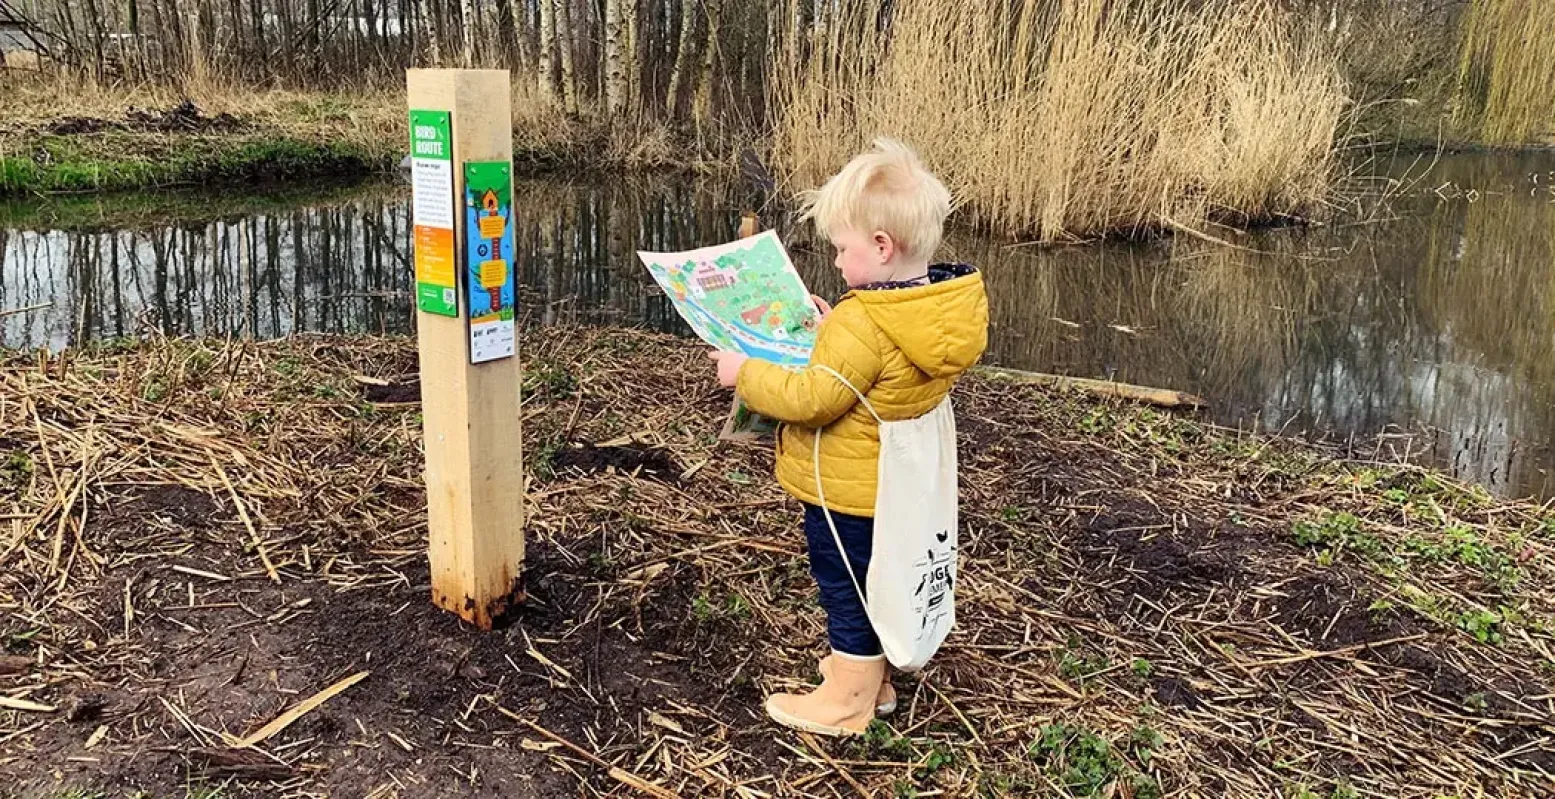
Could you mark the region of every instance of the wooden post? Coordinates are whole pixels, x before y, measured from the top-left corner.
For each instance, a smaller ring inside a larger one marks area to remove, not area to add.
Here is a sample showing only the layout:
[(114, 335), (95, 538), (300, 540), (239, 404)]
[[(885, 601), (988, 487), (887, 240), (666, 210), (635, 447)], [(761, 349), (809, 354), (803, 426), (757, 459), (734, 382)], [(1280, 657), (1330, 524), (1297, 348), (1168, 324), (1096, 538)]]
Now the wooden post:
[[(470, 354), (468, 277), (455, 280), (456, 316), (427, 312), (418, 300), (417, 328), (424, 428), (432, 598), (435, 604), (486, 630), (502, 622), (523, 598), (523, 478), (520, 429), (520, 388), (522, 376), (516, 344), (513, 356), (473, 365)], [(450, 112), (453, 188), (453, 274), (467, 275), (465, 255), (464, 162), (512, 160), (509, 75), (503, 70), (411, 70), (407, 71), (408, 106), (412, 110)], [(416, 242), (437, 241), (438, 231), (424, 233), (417, 219)], [(417, 183), (419, 210), (423, 184)]]

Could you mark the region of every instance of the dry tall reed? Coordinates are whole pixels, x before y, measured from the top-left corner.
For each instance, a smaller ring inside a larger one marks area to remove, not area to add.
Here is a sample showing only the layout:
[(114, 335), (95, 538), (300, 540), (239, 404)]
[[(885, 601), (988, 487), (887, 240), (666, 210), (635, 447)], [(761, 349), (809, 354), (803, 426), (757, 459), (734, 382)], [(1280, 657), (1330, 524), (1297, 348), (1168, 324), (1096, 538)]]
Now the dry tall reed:
[(1001, 232), (1055, 239), (1180, 225), (1197, 226), (1212, 218), (1265, 218), (1300, 211), (1320, 201), (1329, 187), (1337, 134), (1347, 102), (1333, 55), (1305, 42), (1271, 4), (1260, 0), (1228, 0), (1113, 3), (1097, 0), (964, 5), (943, 0), (916, 0), (898, 5), (888, 27), (881, 23), (874, 3), (843, 2), (809, 35), (790, 36), (779, 50), (771, 106), (781, 111), (774, 135), (774, 158), (797, 190), (818, 184), (875, 134), (895, 135), (915, 145), (958, 195), (965, 219)]
[(1491, 144), (1521, 144), (1555, 128), (1555, 70), (1555, 4), (1545, 0), (1474, 0), (1464, 31), (1460, 68), (1458, 120), (1478, 128), (1482, 139)]

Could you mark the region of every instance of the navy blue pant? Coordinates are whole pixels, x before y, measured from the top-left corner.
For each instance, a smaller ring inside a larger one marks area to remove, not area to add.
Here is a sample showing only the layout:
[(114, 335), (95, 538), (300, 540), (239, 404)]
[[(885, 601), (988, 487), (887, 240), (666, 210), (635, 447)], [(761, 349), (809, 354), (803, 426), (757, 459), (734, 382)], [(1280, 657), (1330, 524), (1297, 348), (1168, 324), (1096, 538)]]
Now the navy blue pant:
[[(869, 620), (859, 593), (843, 561), (824, 511), (820, 507), (804, 504), (804, 525), (812, 575), (818, 584), (821, 604), (827, 615), (828, 637), (833, 651), (861, 657), (881, 656), (883, 650)], [(873, 519), (831, 511), (830, 515), (861, 588), (865, 585), (872, 551)]]

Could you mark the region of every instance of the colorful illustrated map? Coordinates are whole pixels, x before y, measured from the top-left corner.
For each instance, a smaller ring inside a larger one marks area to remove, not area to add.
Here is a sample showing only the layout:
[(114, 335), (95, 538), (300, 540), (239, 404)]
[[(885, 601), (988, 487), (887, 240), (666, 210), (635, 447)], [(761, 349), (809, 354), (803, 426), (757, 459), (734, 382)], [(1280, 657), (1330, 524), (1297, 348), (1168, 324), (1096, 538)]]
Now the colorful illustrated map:
[(792, 265), (774, 230), (734, 242), (681, 253), (637, 253), (664, 290), (678, 311), (701, 339), (718, 348), (789, 366), (807, 364), (820, 317), (807, 288)]
[[(659, 285), (663, 288), (676, 309), (700, 338), (720, 350), (733, 351), (788, 367), (807, 365), (821, 318), (809, 292), (793, 266), (775, 231), (768, 232), (720, 245), (678, 253), (637, 253)], [(776, 424), (753, 413), (737, 397), (723, 436), (729, 438), (772, 432)]]

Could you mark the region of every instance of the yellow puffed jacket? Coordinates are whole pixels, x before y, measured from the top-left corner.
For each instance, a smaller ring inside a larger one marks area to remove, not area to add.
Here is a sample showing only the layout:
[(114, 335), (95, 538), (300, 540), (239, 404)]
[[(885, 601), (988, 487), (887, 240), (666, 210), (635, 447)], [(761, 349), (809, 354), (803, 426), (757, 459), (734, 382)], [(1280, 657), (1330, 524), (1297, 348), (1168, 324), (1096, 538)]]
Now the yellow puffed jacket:
[(776, 475), (784, 489), (803, 502), (819, 505), (812, 457), (815, 429), (824, 427), (820, 455), (825, 504), (834, 511), (865, 517), (875, 516), (880, 425), (849, 388), (820, 366), (835, 370), (866, 396), (877, 413), (886, 421), (912, 419), (932, 411), (950, 391), (957, 378), (980, 359), (987, 345), (988, 306), (982, 275), (967, 265), (936, 265), (930, 268), (930, 284), (905, 287), (866, 288), (847, 292), (821, 324), (808, 368), (794, 370), (752, 358), (741, 367), (736, 389), (753, 410), (786, 423), (778, 433)]

